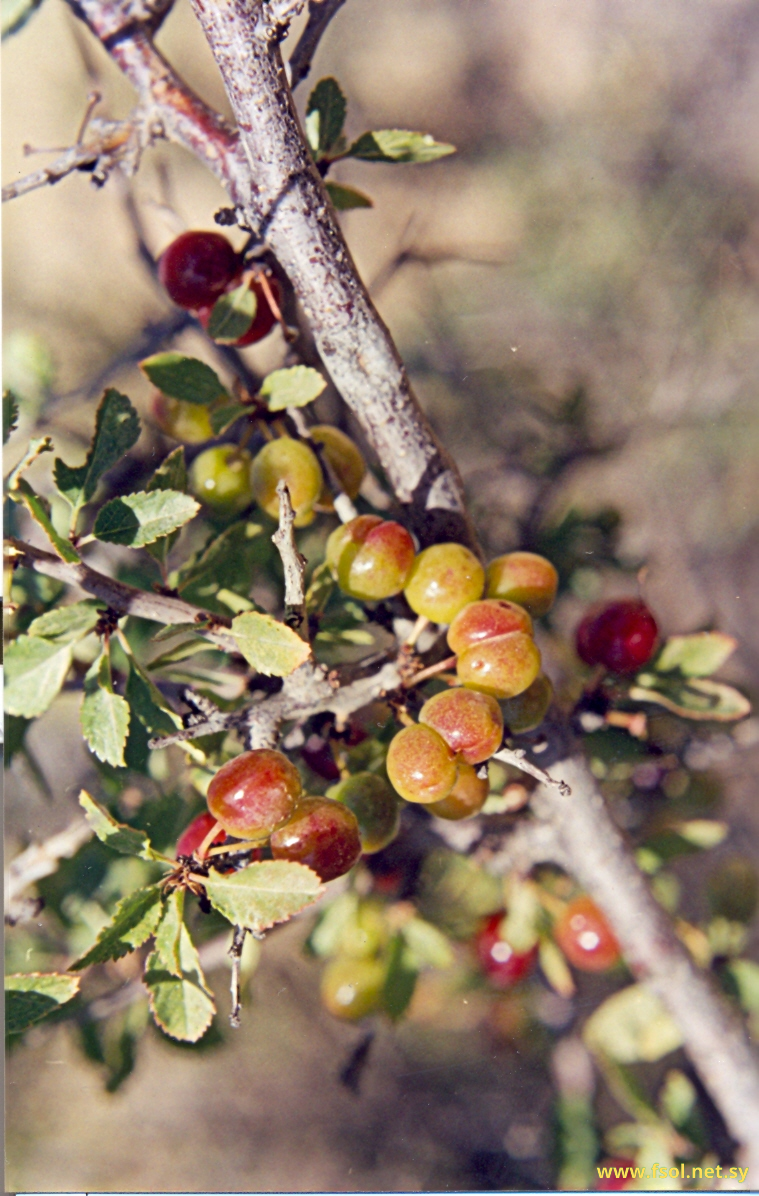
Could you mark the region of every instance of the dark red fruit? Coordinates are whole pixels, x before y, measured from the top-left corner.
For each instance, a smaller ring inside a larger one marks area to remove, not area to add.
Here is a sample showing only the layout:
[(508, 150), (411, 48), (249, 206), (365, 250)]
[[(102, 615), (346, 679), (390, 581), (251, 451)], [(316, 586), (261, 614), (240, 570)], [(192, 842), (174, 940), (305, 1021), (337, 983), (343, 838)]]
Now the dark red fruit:
[[(210, 812), (203, 812), (191, 822), (183, 832), (176, 844), (176, 856), (185, 855), (191, 855), (198, 849), (217, 821)], [(225, 841), (226, 834), (225, 830), (221, 829), (211, 844), (216, 845)]]
[(328, 741), (317, 734), (311, 734), (301, 749), (301, 756), (311, 770), (327, 781), (334, 782), (340, 780), (340, 771), (336, 763)]
[(495, 986), (504, 988), (513, 986), (528, 976), (534, 968), (538, 955), (537, 945), (527, 952), (521, 954), (514, 951), (499, 932), (506, 914), (502, 911), (490, 916), (477, 934), (475, 942), (478, 958), (490, 980)]
[(272, 834), (270, 842), (273, 858), (301, 863), (311, 868), (325, 882), (349, 872), (361, 855), (361, 843), (358, 823), (352, 811), (339, 802), (324, 798), (303, 798), (288, 821)]
[(587, 665), (602, 665), (616, 674), (633, 674), (651, 659), (655, 649), (658, 636), (658, 628), (653, 615), (643, 602), (635, 600), (621, 600), (590, 612), (580, 624), (576, 633), (576, 644), (578, 655)]
[(194, 309), (213, 304), (240, 272), (241, 264), (239, 257), (228, 240), (216, 232), (191, 231), (181, 235), (172, 242), (160, 257), (158, 265), (159, 278), (172, 300), (183, 308)]

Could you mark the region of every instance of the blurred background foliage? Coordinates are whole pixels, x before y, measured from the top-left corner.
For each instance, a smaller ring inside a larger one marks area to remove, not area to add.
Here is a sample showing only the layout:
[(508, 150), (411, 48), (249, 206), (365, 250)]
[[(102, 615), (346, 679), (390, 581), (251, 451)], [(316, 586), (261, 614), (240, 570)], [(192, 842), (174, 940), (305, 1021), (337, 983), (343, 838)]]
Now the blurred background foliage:
[[(636, 569), (646, 562), (643, 591), (665, 634), (716, 625), (741, 641), (724, 675), (756, 697), (759, 687), (758, 376), (759, 164), (754, 122), (759, 91), (759, 12), (751, 0), (383, 0), (348, 0), (321, 46), (311, 80), (334, 73), (349, 98), (348, 134), (388, 125), (422, 129), (459, 147), (455, 156), (424, 167), (342, 163), (333, 177), (370, 193), (376, 206), (341, 217), (356, 259), (404, 355), (425, 409), (460, 464), (488, 555), (521, 545), (547, 552), (562, 571), (563, 593), (552, 628), (569, 636), (588, 600), (636, 592)], [(317, 964), (300, 951), (310, 925), (304, 918), (272, 935), (252, 976), (244, 1029), (233, 1035), (223, 1026), (192, 1051), (148, 1031), (132, 1074), (132, 1047), (146, 1014), (139, 1003), (74, 1035), (67, 1026), (41, 1025), (10, 1056), (8, 1072), (9, 1186), (17, 1190), (318, 1190), (546, 1187), (553, 1185), (556, 1105), (547, 1067), (557, 1032), (567, 1032), (616, 985), (608, 976), (583, 976), (574, 1002), (540, 991), (498, 998), (434, 972), (423, 978), (406, 1022), (379, 1027), (357, 1094), (339, 1076), (364, 1030), (333, 1021), (318, 1003)], [(38, 422), (67, 460), (85, 448), (103, 381), (119, 385), (147, 416), (150, 389), (134, 363), (171, 334), (182, 350), (207, 356), (211, 346), (163, 297), (140, 256), (131, 204), (154, 257), (184, 227), (209, 227), (225, 195), (200, 165), (177, 147), (157, 146), (129, 187), (116, 177), (97, 192), (81, 174), (4, 208), (4, 373), (23, 399), (22, 432)], [(126, 82), (58, 0), (50, 0), (4, 47), (4, 183), (32, 168), (21, 147), (70, 144), (91, 87), (104, 92), (103, 115), (126, 116), (133, 100)], [(689, 744), (689, 816), (710, 815), (721, 792), (731, 835), (715, 853), (678, 859), (670, 874), (679, 884), (685, 917), (706, 917), (705, 880), (735, 849), (756, 860), (759, 825), (755, 801), (758, 721)], [(18, 752), (5, 778), (9, 853), (68, 824), (80, 783), (99, 784), (78, 730), (76, 694), (65, 694), (29, 733), (31, 759)], [(119, 860), (94, 842), (40, 887), (55, 919), (9, 936), (12, 970), (64, 966), (73, 941), (87, 947), (115, 896), (150, 877), (121, 874), (148, 864)], [(119, 797), (123, 815), (144, 810), (156, 843), (170, 842), (192, 811), (172, 793), (172, 761), (164, 754)], [(187, 2), (178, 0), (157, 43), (203, 96), (226, 111), (223, 90)], [(590, 755), (623, 824), (635, 819), (631, 777), (641, 765), (635, 740), (609, 732)], [(281, 364), (279, 332), (245, 354), (256, 373)], [(543, 642), (551, 674), (560, 682), (571, 660), (557, 634)], [(602, 1129), (623, 1115), (607, 1087), (597, 1105)], [(146, 465), (161, 442), (148, 419), (137, 451)], [(662, 745), (675, 754), (683, 749), (674, 720), (658, 722)], [(673, 802), (686, 790), (677, 760), (667, 774)], [(112, 965), (111, 980), (133, 981), (129, 958)], [(34, 594), (43, 610), (55, 596), (39, 577)], [(649, 1080), (661, 1080), (671, 1060), (646, 1066)], [(211, 974), (224, 1009), (224, 964)], [(322, 415), (336, 416), (328, 395)]]

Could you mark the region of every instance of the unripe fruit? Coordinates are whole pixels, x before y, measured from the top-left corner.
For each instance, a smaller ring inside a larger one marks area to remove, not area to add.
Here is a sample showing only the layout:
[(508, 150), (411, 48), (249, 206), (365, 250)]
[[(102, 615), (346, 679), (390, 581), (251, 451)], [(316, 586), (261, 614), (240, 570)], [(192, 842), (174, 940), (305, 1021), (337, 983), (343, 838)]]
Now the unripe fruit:
[(326, 559), (334, 576), (344, 592), (363, 601), (379, 601), (399, 593), (407, 582), (414, 564), (414, 545), (410, 535), (400, 524), (373, 516), (360, 516), (335, 530), (327, 540)]
[(188, 483), (190, 491), (205, 507), (215, 514), (227, 517), (240, 513), (253, 502), (253, 491), (251, 481), (251, 457), (249, 452), (234, 445), (213, 446), (199, 454), (189, 468)]
[(329, 790), (328, 796), (344, 804), (355, 816), (358, 823), (363, 853), (369, 854), (379, 851), (396, 838), (400, 824), (400, 811), (396, 796), (383, 778), (373, 773), (361, 772), (347, 778)]
[(216, 773), (208, 788), (207, 801), (210, 814), (231, 834), (239, 838), (265, 838), (292, 815), (302, 791), (302, 784), (297, 768), (281, 753), (267, 748), (243, 753), (229, 761)]
[[(256, 310), (250, 327), (241, 337), (231, 343), (232, 347), (239, 348), (246, 347), (261, 340), (267, 336), (277, 322), (277, 317), (269, 305), (268, 299), (261, 285), (255, 280), (251, 280), (249, 288), (256, 296)], [(213, 304), (199, 308), (196, 314), (202, 327), (207, 331), (210, 321)], [(281, 288), (277, 280), (272, 278), (268, 281), (278, 306), (281, 302)]]
[(463, 820), (479, 813), (486, 801), (489, 793), (489, 782), (487, 777), (483, 778), (478, 777), (477, 772), (473, 766), (460, 759), (457, 763), (457, 777), (453, 788), (447, 797), (440, 801), (426, 805), (429, 812), (437, 817), (447, 820)]
[(229, 241), (218, 232), (190, 231), (181, 235), (172, 242), (160, 257), (158, 264), (158, 277), (174, 302), (185, 309), (194, 309), (213, 304), (240, 272), (241, 262)]
[(508, 601), (496, 599), (484, 599), (471, 603), (458, 613), (448, 629), (447, 641), (451, 651), (457, 654), (469, 647), (484, 640), (515, 631), (521, 631), (529, 635), (533, 633), (532, 619), (524, 608)]
[(161, 430), (166, 434), (185, 444), (198, 444), (214, 438), (214, 433), (210, 419), (209, 408), (205, 405), (181, 401), (159, 393), (153, 398), (152, 409), (153, 418)]
[[(340, 481), (343, 491), (352, 499), (356, 497), (366, 472), (365, 461), (359, 449), (349, 437), (339, 429), (329, 425), (316, 425), (309, 429), (311, 439), (324, 447), (324, 452), (329, 463)], [(329, 487), (324, 483), (319, 499), (319, 505), (329, 510), (333, 509), (333, 499)]]
[(500, 746), (503, 738), (503, 720), (499, 706), (493, 697), (460, 687), (456, 687), (436, 694), (423, 705), (419, 715), (419, 721), (437, 731), (451, 750), (462, 757), (468, 764), (478, 764), (490, 758)]
[(502, 911), (491, 915), (481, 928), (476, 937), (475, 944), (478, 958), (483, 968), (494, 985), (505, 988), (513, 986), (526, 977), (533, 971), (538, 955), (537, 945), (525, 953), (516, 953), (507, 941), (501, 937), (501, 929), (505, 915)]
[(547, 713), (553, 698), (553, 686), (549, 678), (544, 674), (540, 674), (526, 690), (516, 697), (502, 701), (500, 707), (505, 725), (511, 734), (521, 734), (534, 730), (541, 724)]
[(384, 965), (376, 960), (337, 957), (328, 963), (322, 975), (320, 990), (323, 1003), (330, 1013), (342, 1019), (357, 1020), (378, 1010), (381, 1005), (386, 972)]
[(503, 598), (523, 606), (533, 617), (540, 617), (549, 611), (555, 599), (558, 583), (558, 574), (551, 562), (536, 553), (517, 551), (495, 558), (487, 567), (487, 597), (492, 598)]
[(323, 481), (321, 469), (317, 457), (307, 444), (289, 437), (281, 437), (266, 444), (255, 457), (251, 473), (253, 492), (257, 502), (273, 519), (278, 519), (280, 503), (276, 488), (280, 480), (286, 481), (295, 514), (295, 527), (301, 527), (311, 523), (314, 517), (313, 506), (320, 493)]
[(361, 844), (357, 820), (351, 810), (339, 802), (319, 797), (306, 797), (301, 800), (286, 823), (273, 832), (270, 843), (274, 859), (297, 862), (308, 866), (325, 882), (345, 874), (355, 865), (361, 854)]
[(539, 674), (541, 666), (540, 653), (532, 637), (523, 632), (516, 631), (474, 644), (459, 655), (457, 661), (457, 675), (463, 685), (490, 695), (499, 700), (515, 697), (529, 687)]
[(410, 577), (404, 591), (407, 601), (414, 612), (437, 623), (450, 623), (464, 607), (480, 598), (484, 585), (484, 570), (475, 555), (462, 545), (455, 543), (434, 544), (423, 551), (416, 557)]
[(396, 791), (407, 801), (425, 804), (441, 800), (449, 794), (455, 783), (457, 770), (455, 756), (439, 734), (429, 727), (420, 724), (403, 728), (392, 740), (388, 752), (386, 765), (389, 778)]
[(620, 600), (589, 612), (580, 624), (576, 633), (576, 643), (578, 654), (587, 665), (600, 665), (617, 674), (634, 674), (650, 660), (655, 651), (658, 635), (658, 627), (652, 614), (645, 604), (637, 600)]
[(568, 903), (554, 926), (555, 940), (570, 962), (580, 970), (591, 972), (605, 971), (618, 961), (620, 954), (619, 946), (603, 914), (589, 897), (581, 896)]
[[(218, 820), (207, 810), (195, 818), (182, 833), (176, 844), (176, 856), (185, 855), (192, 855), (201, 845)], [(222, 828), (213, 840), (212, 845), (216, 845), (225, 841), (226, 833)]]

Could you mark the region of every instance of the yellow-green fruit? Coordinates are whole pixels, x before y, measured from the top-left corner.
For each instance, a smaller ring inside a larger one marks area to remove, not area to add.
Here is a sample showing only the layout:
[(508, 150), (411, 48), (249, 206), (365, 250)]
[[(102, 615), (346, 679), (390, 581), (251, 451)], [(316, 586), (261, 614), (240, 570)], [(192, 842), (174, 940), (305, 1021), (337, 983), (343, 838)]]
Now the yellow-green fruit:
[[(359, 449), (349, 437), (339, 429), (329, 425), (316, 425), (309, 429), (311, 438), (323, 446), (328, 461), (340, 481), (343, 491), (352, 499), (356, 497), (366, 472), (365, 461)], [(319, 505), (329, 510), (333, 510), (333, 499), (328, 486), (324, 483), (319, 498)]]
[(323, 1003), (330, 1013), (342, 1019), (357, 1020), (380, 1009), (386, 972), (384, 965), (377, 960), (354, 958), (336, 957), (325, 966), (321, 981), (321, 995)]
[(398, 794), (408, 802), (427, 804), (441, 800), (449, 794), (455, 784), (457, 772), (455, 755), (435, 729), (421, 724), (415, 724), (404, 728), (391, 740), (386, 760), (386, 765), (389, 779)]
[(407, 601), (414, 612), (437, 623), (450, 623), (465, 606), (481, 598), (486, 574), (476, 556), (464, 546), (456, 543), (444, 543), (430, 546), (416, 556), (409, 580), (404, 591)]
[(517, 551), (495, 558), (487, 567), (487, 597), (505, 599), (523, 606), (532, 616), (539, 617), (548, 613), (555, 599), (558, 583), (558, 575), (554, 566), (544, 557), (531, 552)]
[(535, 729), (541, 724), (550, 706), (554, 691), (550, 679), (541, 673), (528, 688), (516, 697), (502, 701), (500, 705), (506, 727), (513, 734), (525, 733)]
[(251, 504), (253, 497), (251, 482), (251, 457), (249, 452), (234, 445), (222, 445), (209, 448), (197, 456), (190, 467), (188, 478), (189, 487), (194, 496), (213, 513), (228, 517), (239, 513)]
[(484, 805), (489, 793), (489, 782), (487, 777), (483, 778), (478, 777), (476, 768), (460, 759), (458, 763), (456, 781), (449, 795), (441, 801), (427, 805), (429, 812), (438, 817), (448, 820), (462, 820), (476, 815)]
[(541, 661), (540, 653), (531, 636), (519, 631), (495, 637), (471, 646), (457, 657), (457, 675), (463, 685), (490, 695), (499, 700), (516, 697), (529, 687), (540, 673)]
[(287, 485), (296, 517), (295, 525), (300, 527), (309, 524), (314, 518), (313, 506), (320, 494), (323, 482), (321, 468), (314, 452), (304, 443), (288, 437), (281, 437), (266, 444), (255, 457), (251, 473), (254, 497), (261, 507), (274, 519), (279, 519), (279, 498), (276, 485), (283, 479)]
[(152, 408), (154, 419), (163, 432), (181, 442), (187, 444), (199, 444), (214, 438), (214, 432), (210, 420), (209, 406), (181, 401), (158, 393), (154, 398)]
[(400, 823), (400, 810), (396, 796), (386, 781), (380, 776), (367, 772), (360, 772), (344, 779), (328, 791), (328, 796), (346, 805), (357, 818), (363, 853), (369, 854), (379, 851), (390, 843), (398, 834)]

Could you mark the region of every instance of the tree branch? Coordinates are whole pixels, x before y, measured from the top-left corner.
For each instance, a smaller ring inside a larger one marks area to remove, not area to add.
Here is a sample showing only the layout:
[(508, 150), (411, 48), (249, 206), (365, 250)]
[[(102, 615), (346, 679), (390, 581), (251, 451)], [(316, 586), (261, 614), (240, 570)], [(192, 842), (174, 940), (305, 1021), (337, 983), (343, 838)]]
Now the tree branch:
[(5, 922), (10, 925), (25, 920), (28, 914), (33, 917), (39, 910), (39, 904), (24, 899), (21, 895), (26, 888), (57, 870), (60, 859), (72, 857), (84, 843), (92, 837), (93, 831), (84, 820), (78, 818), (62, 831), (52, 836), (40, 844), (33, 843), (11, 861), (5, 873)]
[(294, 90), (308, 74), (319, 43), (333, 17), (344, 4), (346, 0), (309, 0), (309, 15), (307, 24), (288, 62), (291, 89)]
[(305, 605), (305, 573), (306, 561), (297, 548), (294, 532), (294, 522), (295, 516), (288, 487), (283, 478), (277, 483), (277, 493), (279, 497), (279, 526), (271, 538), (278, 550), (282, 561), (285, 585), (285, 622), (300, 634), (308, 642), (308, 622)]

